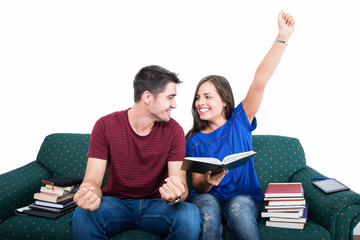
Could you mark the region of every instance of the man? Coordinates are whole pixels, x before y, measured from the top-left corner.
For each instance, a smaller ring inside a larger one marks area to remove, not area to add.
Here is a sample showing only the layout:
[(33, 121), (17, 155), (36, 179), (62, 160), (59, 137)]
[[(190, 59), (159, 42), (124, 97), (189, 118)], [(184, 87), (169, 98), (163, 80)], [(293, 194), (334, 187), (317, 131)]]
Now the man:
[[(199, 239), (201, 228), (201, 218), (198, 209), (193, 205), (184, 201), (189, 193), (186, 182), (186, 172), (180, 169), (185, 153), (185, 142), (184, 133), (180, 125), (170, 117), (170, 111), (176, 107), (176, 87), (180, 82), (177, 75), (159, 66), (146, 66), (138, 72), (134, 80), (134, 104), (132, 108), (107, 115), (99, 119), (94, 126), (91, 136), (88, 155), (88, 161), (84, 180), (74, 198), (79, 207), (74, 212), (70, 223), (75, 239), (104, 239), (117, 233), (132, 229), (138, 229), (164, 236), (168, 235), (168, 239)], [(100, 188), (107, 168), (108, 180), (105, 186)]]

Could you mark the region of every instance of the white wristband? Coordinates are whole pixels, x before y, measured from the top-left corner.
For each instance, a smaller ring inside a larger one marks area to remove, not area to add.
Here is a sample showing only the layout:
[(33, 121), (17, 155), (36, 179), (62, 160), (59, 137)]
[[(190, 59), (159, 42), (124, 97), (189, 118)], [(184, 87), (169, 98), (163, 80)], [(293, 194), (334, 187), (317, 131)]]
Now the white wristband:
[(285, 44), (287, 46), (288, 46), (288, 42), (283, 40), (277, 40), (279, 39), (275, 40), (275, 42), (277, 42)]

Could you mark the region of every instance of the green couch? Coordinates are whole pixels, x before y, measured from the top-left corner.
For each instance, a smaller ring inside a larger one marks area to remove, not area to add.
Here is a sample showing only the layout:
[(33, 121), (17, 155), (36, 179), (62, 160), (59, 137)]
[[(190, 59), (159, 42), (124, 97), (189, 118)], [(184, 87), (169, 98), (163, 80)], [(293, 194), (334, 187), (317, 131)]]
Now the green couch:
[[(309, 219), (303, 230), (272, 228), (265, 226), (265, 219), (260, 219), (258, 227), (261, 239), (353, 239), (353, 230), (360, 219), (360, 195), (351, 190), (327, 195), (313, 186), (311, 177), (322, 177), (323, 175), (306, 165), (305, 155), (302, 146), (296, 138), (268, 135), (253, 135), (254, 150), (258, 153), (255, 158), (255, 166), (263, 192), (270, 182), (302, 182), (306, 199), (309, 204)], [(68, 223), (71, 213), (54, 220), (30, 216), (20, 216), (15, 214), (15, 209), (25, 206), (33, 202), (33, 194), (39, 191), (42, 179), (66, 176), (67, 177), (83, 177), (85, 171), (87, 158), (86, 157), (90, 136), (89, 134), (78, 134), (60, 133), (47, 136), (43, 141), (36, 160), (22, 167), (0, 175), (0, 239), (72, 239), (72, 234)], [(164, 237), (137, 230), (131, 230), (112, 236), (111, 239), (163, 239)], [(225, 238), (229, 240), (229, 233), (225, 227)], [(190, 174), (187, 182), (191, 182)]]

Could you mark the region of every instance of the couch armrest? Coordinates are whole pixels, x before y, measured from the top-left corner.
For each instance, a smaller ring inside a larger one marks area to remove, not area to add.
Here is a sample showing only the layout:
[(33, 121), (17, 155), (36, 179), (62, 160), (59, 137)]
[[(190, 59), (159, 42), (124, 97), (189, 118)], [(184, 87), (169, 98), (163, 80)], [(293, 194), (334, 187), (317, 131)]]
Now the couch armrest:
[(0, 175), (0, 223), (1, 223), (11, 216), (15, 215), (15, 209), (25, 206), (29, 204), (34, 201), (33, 196), (35, 192), (39, 192), (42, 184), (42, 179), (50, 178), (51, 174), (48, 170), (39, 164), (35, 161), (16, 169)]
[(360, 194), (350, 190), (346, 191), (329, 194), (325, 193), (312, 184), (312, 177), (326, 177), (309, 166), (308, 166), (294, 174), (290, 180), (292, 182), (302, 182), (305, 198), (309, 206), (309, 217), (330, 231), (332, 239), (352, 239), (353, 231), (354, 228), (360, 220)]

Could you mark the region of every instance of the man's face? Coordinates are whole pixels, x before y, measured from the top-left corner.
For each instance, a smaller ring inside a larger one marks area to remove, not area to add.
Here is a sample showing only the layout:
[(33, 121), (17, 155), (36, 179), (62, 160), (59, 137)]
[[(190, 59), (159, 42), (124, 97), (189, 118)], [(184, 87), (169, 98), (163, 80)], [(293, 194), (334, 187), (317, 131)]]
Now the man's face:
[(165, 86), (165, 87), (164, 91), (160, 93), (155, 97), (154, 95), (153, 98), (153, 102), (152, 100), (149, 106), (150, 113), (154, 120), (155, 121), (161, 121), (166, 122), (170, 120), (170, 113), (172, 109), (177, 107), (175, 98), (176, 94), (176, 87), (177, 87), (176, 83), (170, 82)]

